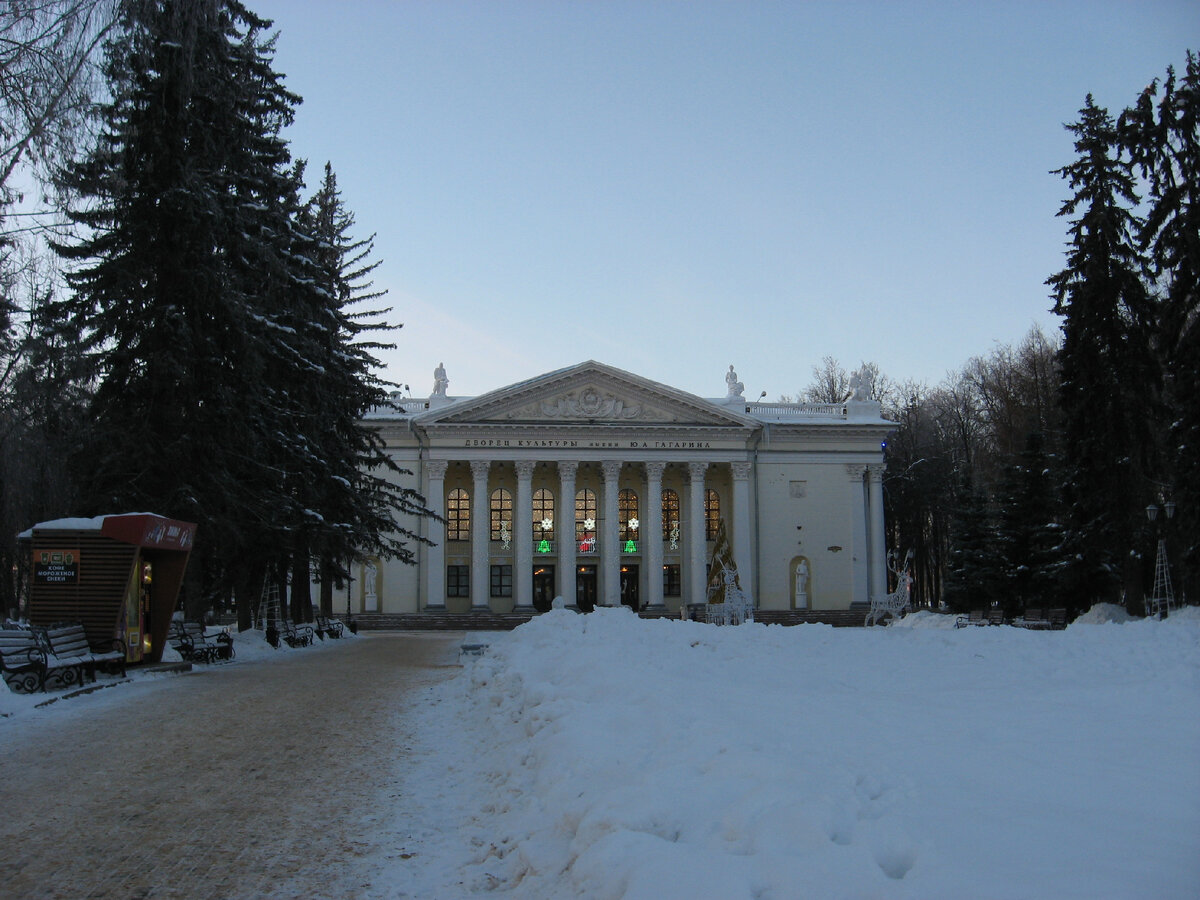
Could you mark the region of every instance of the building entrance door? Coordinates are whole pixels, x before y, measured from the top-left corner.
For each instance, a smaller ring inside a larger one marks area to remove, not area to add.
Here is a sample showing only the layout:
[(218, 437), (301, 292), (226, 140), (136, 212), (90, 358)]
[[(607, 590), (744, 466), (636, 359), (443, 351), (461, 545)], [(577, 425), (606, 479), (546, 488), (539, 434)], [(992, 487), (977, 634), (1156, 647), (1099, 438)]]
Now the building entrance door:
[(533, 607), (540, 612), (545, 612), (551, 610), (555, 587), (555, 568), (551, 565), (539, 565), (534, 567), (533, 574)]
[(589, 612), (594, 611), (597, 593), (597, 569), (595, 565), (582, 565), (577, 568), (576, 579), (576, 605), (580, 611)]
[(632, 564), (626, 564), (621, 567), (620, 589), (621, 603), (635, 610), (640, 609), (639, 590), (639, 566)]

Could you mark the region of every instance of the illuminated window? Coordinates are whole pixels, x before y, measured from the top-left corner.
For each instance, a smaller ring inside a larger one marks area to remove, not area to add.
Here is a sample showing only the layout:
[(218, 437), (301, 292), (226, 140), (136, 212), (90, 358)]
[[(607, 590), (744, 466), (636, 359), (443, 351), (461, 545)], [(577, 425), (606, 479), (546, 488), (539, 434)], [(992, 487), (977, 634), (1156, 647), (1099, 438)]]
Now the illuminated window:
[(594, 535), (596, 531), (596, 521), (598, 517), (596, 494), (588, 489), (582, 489), (576, 493), (575, 508), (575, 526), (577, 540), (581, 540), (588, 534)]
[[(553, 493), (549, 490), (543, 488), (534, 492), (532, 504), (533, 538), (536, 542), (554, 540), (555, 502)], [(546, 522), (550, 523), (549, 528), (545, 527)]]
[(448, 541), (466, 541), (470, 539), (470, 506), (469, 495), (467, 491), (460, 488), (450, 491), (447, 500), (447, 520), (446, 525)]
[(507, 564), (502, 565), (491, 565), (490, 570), (490, 597), (512, 597), (512, 566)]
[(638, 496), (632, 489), (621, 489), (618, 494), (618, 516), (620, 535), (620, 540), (624, 543), (630, 541), (637, 541), (640, 526), (639, 517)]
[(447, 585), (446, 596), (452, 598), (469, 597), (469, 566), (463, 565), (448, 565), (447, 570)]
[(716, 539), (719, 521), (721, 516), (719, 494), (714, 490), (705, 490), (705, 497), (704, 504), (706, 540), (711, 541)]
[(662, 540), (669, 545), (673, 542), (673, 529), (675, 532), (674, 539), (677, 543), (680, 518), (680, 501), (678, 493), (671, 489), (663, 489), (661, 502), (662, 508)]
[(502, 532), (511, 535), (513, 509), (512, 494), (508, 491), (501, 488), (492, 492), (490, 499), (490, 538), (493, 542), (502, 540)]

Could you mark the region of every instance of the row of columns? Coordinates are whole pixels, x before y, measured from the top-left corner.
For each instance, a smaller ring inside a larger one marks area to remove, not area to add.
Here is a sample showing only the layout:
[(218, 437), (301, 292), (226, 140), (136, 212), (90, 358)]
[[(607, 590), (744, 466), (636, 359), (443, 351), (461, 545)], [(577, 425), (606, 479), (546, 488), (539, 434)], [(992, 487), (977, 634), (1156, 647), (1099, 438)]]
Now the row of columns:
[[(883, 465), (847, 464), (845, 470), (852, 485), (853, 599), (866, 600), (886, 594), (886, 551), (882, 491)], [(471, 596), (473, 608), (487, 609), (490, 597), (490, 518), (488, 482), (492, 461), (476, 460), (472, 461), (472, 528)], [(687, 564), (683, 598), (688, 602), (699, 603), (706, 597), (706, 548), (704, 506), (705, 476), (709, 462), (688, 462)], [(517, 479), (513, 529), (515, 543), (513, 597), (518, 606), (529, 606), (532, 596), (532, 477), (537, 462), (520, 459), (514, 463)], [(604, 573), (601, 605), (619, 606), (621, 548), (618, 541), (618, 493), (622, 460), (603, 460), (603, 507), (600, 564)], [(663, 563), (661, 496), (664, 461), (648, 461), (643, 464), (646, 472), (646, 502), (642, 534), (647, 577), (648, 606), (663, 606), (661, 571)], [(749, 488), (750, 462), (731, 462), (733, 551), (743, 587), (753, 593), (755, 584)], [(570, 539), (558, 540), (559, 593), (571, 603), (575, 595), (576, 553), (573, 524), (578, 461), (559, 461), (560, 495), (567, 503)], [(430, 545), (423, 574), (427, 607), (441, 608), (445, 601), (445, 538), (443, 522), (430, 518)], [(444, 481), (448, 460), (425, 460), (427, 507), (444, 517)]]
[[(471, 495), (471, 607), (487, 609), (490, 597), (490, 507), (489, 476), (492, 462), (488, 460), (470, 461), (473, 489)], [(600, 550), (603, 593), (598, 599), (601, 605), (620, 606), (619, 482), (624, 460), (605, 460), (600, 463), (603, 480)], [(536, 460), (515, 460), (516, 485), (514, 504), (513, 533), (515, 538), (513, 588), (516, 605), (525, 607), (531, 603), (533, 568), (532, 521), (532, 480)], [(706, 597), (706, 543), (704, 505), (705, 477), (709, 462), (688, 462), (686, 602), (699, 603)], [(643, 557), (647, 570), (647, 606), (663, 606), (661, 570), (663, 562), (661, 491), (666, 462), (646, 461), (645, 513), (641, 526)], [(574, 538), (574, 502), (579, 461), (557, 461), (561, 492), (568, 528), (558, 542), (559, 594), (572, 603), (576, 592), (576, 544)], [(750, 507), (748, 483), (751, 463), (733, 462), (732, 528), (734, 536), (734, 553), (743, 585), (749, 590), (753, 580)], [(445, 531), (443, 523), (430, 518), (430, 541), (423, 576), (427, 608), (439, 608), (445, 605)], [(444, 517), (446, 459), (425, 460), (427, 508)]]

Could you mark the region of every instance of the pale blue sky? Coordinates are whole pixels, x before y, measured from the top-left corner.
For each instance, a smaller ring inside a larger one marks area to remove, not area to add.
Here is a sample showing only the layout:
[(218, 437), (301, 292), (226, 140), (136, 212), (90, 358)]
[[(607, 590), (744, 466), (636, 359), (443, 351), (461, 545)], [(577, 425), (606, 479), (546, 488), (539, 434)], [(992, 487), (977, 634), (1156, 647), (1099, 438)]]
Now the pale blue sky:
[(829, 354), (849, 369), (874, 360), (888, 377), (937, 383), (972, 357), (1020, 340), (1034, 323), (1056, 330), (1044, 280), (1062, 266), (1066, 223), (1055, 217), (1067, 186), (1048, 171), (1072, 160), (1071, 136), (1061, 126), (1074, 118), (1089, 91), (1115, 114), (1200, 42), (1200, 5), (1193, 2), (832, 3), (828, 2), (336, 2), (332, 0), (246, 0), (280, 30), (275, 66), (305, 100), (289, 133), (294, 155), (309, 159), (311, 185), (330, 159), (361, 236), (377, 233), (378, 278), (395, 310), (397, 351), (385, 353), (386, 376), (427, 396), (439, 360), (448, 368), (451, 395), (475, 394), (592, 358), (703, 396), (723, 396), (727, 367), (735, 365), (749, 399), (794, 394), (810, 382), (812, 367)]

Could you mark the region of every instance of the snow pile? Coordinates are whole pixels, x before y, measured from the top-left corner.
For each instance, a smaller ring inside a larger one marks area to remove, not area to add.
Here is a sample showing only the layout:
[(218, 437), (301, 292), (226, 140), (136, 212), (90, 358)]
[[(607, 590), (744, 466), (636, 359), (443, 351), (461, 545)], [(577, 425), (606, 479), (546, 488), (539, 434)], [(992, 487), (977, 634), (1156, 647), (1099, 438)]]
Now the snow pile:
[(381, 861), (381, 878), (404, 896), (451, 898), (478, 892), (524, 898), (832, 898), (1193, 898), (1200, 895), (1200, 618), (1186, 615), (1133, 627), (1037, 632), (1001, 627), (953, 630), (918, 612), (909, 628), (837, 629), (821, 625), (716, 627), (675, 621), (644, 621), (617, 609), (585, 615), (555, 610), (508, 634), (471, 635), (491, 646), (410, 715), (427, 742), (404, 761), (406, 801), (395, 826), (410, 837), (403, 863)]

